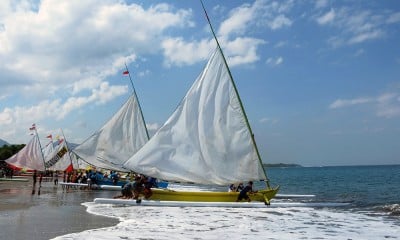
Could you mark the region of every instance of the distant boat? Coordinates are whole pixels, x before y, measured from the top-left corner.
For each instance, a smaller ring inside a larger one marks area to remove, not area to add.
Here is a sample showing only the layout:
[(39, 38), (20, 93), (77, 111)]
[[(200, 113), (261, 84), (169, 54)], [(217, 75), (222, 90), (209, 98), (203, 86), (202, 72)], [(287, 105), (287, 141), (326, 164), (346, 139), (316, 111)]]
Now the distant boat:
[(9, 158), (4, 161), (15, 169), (20, 170), (24, 169), (28, 170), (32, 170), (45, 171), (45, 167), (44, 158), (42, 153), (40, 144), (39, 139), (36, 132), (33, 137), (25, 147)]

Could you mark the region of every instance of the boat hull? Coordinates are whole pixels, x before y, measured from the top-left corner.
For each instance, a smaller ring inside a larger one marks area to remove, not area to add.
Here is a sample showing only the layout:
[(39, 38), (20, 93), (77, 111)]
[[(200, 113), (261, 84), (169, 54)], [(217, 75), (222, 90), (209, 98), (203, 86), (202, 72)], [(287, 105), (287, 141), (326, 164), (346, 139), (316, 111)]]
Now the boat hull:
[[(178, 191), (167, 189), (152, 189), (153, 195), (148, 199), (159, 201), (176, 201), (199, 202), (236, 202), (239, 194), (238, 192), (221, 192), (199, 191)], [(275, 196), (279, 190), (279, 186), (275, 188), (260, 190), (258, 192), (249, 194), (251, 201), (264, 202), (268, 204), (271, 199), (275, 197)]]

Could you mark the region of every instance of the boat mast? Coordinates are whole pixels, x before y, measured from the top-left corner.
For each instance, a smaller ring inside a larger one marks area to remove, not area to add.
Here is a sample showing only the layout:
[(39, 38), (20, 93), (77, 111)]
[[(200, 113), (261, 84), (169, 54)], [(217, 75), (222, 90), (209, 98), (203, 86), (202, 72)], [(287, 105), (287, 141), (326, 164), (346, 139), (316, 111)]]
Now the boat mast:
[(203, 9), (212, 33), (217, 44), (218, 50), (219, 50), (221, 54), (228, 71), (229, 76), (234, 89), (236, 94), (239, 101), (240, 106), (245, 118), (246, 124), (251, 135), (251, 138), (256, 151), (257, 155), (265, 176), (265, 180), (267, 184), (267, 185), (270, 189), (269, 180), (267, 176), (263, 165), (260, 154), (257, 147), (253, 133), (246, 114), (241, 100), (236, 86), (233, 80), (233, 76), (232, 75), (229, 67), (220, 45), (213, 28), (202, 0), (200, 0)]
[(133, 82), (131, 77), (130, 72), (128, 69), (127, 65), (125, 62), (126, 71), (128, 74), (132, 87), (134, 96), (135, 96), (136, 100), (138, 103), (140, 114), (145, 127), (145, 128), (147, 139), (148, 140), (150, 139), (146, 124), (141, 107), (139, 100), (137, 96)]

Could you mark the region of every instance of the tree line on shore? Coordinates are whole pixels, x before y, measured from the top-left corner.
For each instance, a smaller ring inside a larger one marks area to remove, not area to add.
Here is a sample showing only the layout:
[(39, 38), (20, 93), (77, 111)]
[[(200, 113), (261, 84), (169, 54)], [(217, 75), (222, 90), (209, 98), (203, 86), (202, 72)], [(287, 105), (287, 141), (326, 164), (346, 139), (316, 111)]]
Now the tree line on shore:
[(0, 161), (3, 161), (9, 158), (19, 151), (24, 147), (25, 147), (25, 144), (15, 144), (13, 145), (5, 145), (1, 147), (0, 148)]

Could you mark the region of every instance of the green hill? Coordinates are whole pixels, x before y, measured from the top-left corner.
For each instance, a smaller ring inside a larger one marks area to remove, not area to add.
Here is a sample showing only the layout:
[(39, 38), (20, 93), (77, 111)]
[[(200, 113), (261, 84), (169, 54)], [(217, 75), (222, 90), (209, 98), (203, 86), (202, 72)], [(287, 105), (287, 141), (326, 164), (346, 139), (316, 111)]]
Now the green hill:
[(277, 167), (302, 167), (301, 165), (297, 164), (290, 164), (280, 163), (268, 164), (264, 163), (263, 166), (268, 168)]

